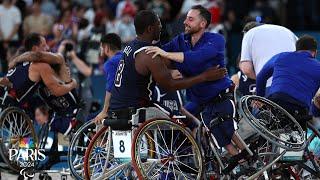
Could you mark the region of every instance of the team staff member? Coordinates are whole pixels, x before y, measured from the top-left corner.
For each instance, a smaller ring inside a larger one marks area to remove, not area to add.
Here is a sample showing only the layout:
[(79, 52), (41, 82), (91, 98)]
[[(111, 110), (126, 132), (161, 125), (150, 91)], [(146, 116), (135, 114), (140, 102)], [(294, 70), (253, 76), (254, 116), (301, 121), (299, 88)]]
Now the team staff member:
[(121, 51), (121, 39), (118, 35), (114, 33), (109, 33), (111, 34), (104, 35), (101, 39), (101, 43), (100, 47), (101, 51), (101, 56), (104, 57), (108, 57), (107, 61), (104, 64), (104, 69), (105, 77), (107, 82), (106, 85), (106, 92), (105, 97), (104, 106), (101, 112), (96, 116), (94, 120), (97, 122), (99, 122), (106, 117), (107, 117), (107, 113), (111, 96), (111, 92), (112, 88), (114, 85), (114, 80), (118, 64), (123, 54)]
[[(146, 51), (149, 53), (155, 53), (153, 57), (159, 55), (174, 61), (173, 64), (182, 74), (185, 77), (195, 76), (205, 71), (207, 68), (215, 66), (225, 67), (224, 57), (225, 43), (224, 37), (221, 34), (205, 32), (211, 21), (211, 15), (209, 11), (202, 6), (196, 5), (191, 8), (184, 22), (185, 26), (185, 33), (177, 36), (167, 44), (163, 46), (163, 50), (157, 47), (151, 47)], [(226, 148), (231, 155), (236, 155), (238, 152), (231, 142), (232, 137), (236, 143), (240, 145), (234, 135), (235, 128), (234, 125), (233, 118), (235, 114), (235, 107), (231, 97), (227, 97), (230, 90), (231, 92), (232, 82), (226, 75), (224, 78), (214, 81), (206, 82), (194, 85), (187, 90), (187, 97), (191, 102), (185, 106), (188, 111), (195, 115), (199, 113), (203, 110), (202, 114), (205, 122), (212, 131), (219, 145)], [(214, 120), (223, 121), (219, 123), (213, 122)]]
[(294, 116), (303, 128), (306, 128), (305, 119), (299, 118), (300, 117), (308, 114), (312, 104), (312, 100), (320, 86), (320, 63), (315, 59), (317, 52), (317, 42), (313, 37), (306, 35), (303, 36), (297, 41), (296, 46), (297, 51), (293, 52), (284, 52), (272, 57), (262, 69), (257, 77), (257, 95), (261, 96), (265, 96), (265, 85), (269, 77), (273, 76), (273, 81), (269, 91), (270, 92), (267, 97), (281, 106)]
[[(256, 22), (249, 22), (244, 28), (243, 32), (245, 33), (242, 42), (241, 53), (241, 57), (239, 66), (241, 71), (249, 78), (256, 79), (256, 76), (271, 57), (282, 52), (292, 52), (296, 50), (295, 47), (296, 40), (298, 39), (293, 32), (286, 28), (281, 26), (269, 24), (263, 24)], [(265, 86), (268, 87), (271, 85), (272, 79), (270, 78)]]

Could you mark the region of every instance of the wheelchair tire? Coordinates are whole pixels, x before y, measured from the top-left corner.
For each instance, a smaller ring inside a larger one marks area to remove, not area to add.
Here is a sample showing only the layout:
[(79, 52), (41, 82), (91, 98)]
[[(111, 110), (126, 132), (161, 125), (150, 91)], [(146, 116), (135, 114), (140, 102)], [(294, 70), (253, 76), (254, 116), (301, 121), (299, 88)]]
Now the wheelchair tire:
[[(20, 109), (16, 107), (9, 107), (2, 112), (0, 116), (0, 135), (1, 139), (0, 148), (0, 154), (4, 161), (8, 166), (12, 170), (19, 173), (22, 167), (20, 167), (21, 157), (17, 160), (10, 161), (9, 156), (9, 149), (14, 149), (20, 151), (20, 149), (26, 148), (36, 150), (38, 149), (38, 141), (36, 133), (35, 133), (32, 121), (26, 113)], [(36, 164), (36, 162), (33, 163)]]
[(91, 140), (91, 137), (97, 132), (97, 128), (94, 122), (92, 121), (88, 121), (79, 128), (71, 140), (69, 149), (68, 150), (68, 163), (71, 173), (75, 178), (76, 179), (80, 180), (85, 179), (84, 175), (83, 166), (83, 161), (85, 153), (89, 144)]
[(289, 151), (300, 151), (304, 149), (306, 145), (305, 138), (305, 134), (303, 130), (295, 118), (284, 109), (275, 103), (265, 98), (257, 96), (252, 95), (248, 95), (241, 98), (239, 106), (240, 114), (242, 114), (247, 122), (263, 137), (270, 142)]
[[(173, 178), (177, 179), (201, 179), (203, 172), (203, 163), (201, 151), (197, 143), (191, 134), (191, 132), (184, 127), (178, 122), (168, 119), (150, 119), (142, 124), (136, 131), (133, 139), (131, 151), (132, 151), (132, 164), (140, 180), (141, 179), (163, 179), (161, 178), (169, 179)], [(155, 149), (153, 157), (149, 156), (148, 154), (142, 153), (141, 149), (143, 137), (148, 137), (155, 145)], [(153, 132), (150, 136), (147, 132)]]

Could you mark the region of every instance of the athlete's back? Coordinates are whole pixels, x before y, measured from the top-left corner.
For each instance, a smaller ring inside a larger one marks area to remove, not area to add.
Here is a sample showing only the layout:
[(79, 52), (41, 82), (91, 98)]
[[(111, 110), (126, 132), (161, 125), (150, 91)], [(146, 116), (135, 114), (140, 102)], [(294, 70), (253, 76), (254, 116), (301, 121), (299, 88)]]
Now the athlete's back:
[(125, 108), (130, 107), (136, 107), (136, 108), (150, 105), (151, 96), (154, 89), (155, 84), (150, 73), (147, 75), (142, 75), (137, 72), (135, 64), (135, 57), (139, 52), (144, 51), (146, 46), (150, 46), (152, 44), (135, 39), (124, 48), (122, 58), (119, 63), (116, 74), (115, 78), (115, 82), (111, 92), (110, 109), (112, 110)]
[(9, 70), (6, 76), (13, 85), (13, 89), (15, 93), (16, 98), (19, 102), (27, 99), (30, 97), (31, 97), (38, 87), (38, 83), (33, 81), (29, 78), (29, 70), (31, 63), (27, 62), (25, 62), (18, 65), (14, 68)]

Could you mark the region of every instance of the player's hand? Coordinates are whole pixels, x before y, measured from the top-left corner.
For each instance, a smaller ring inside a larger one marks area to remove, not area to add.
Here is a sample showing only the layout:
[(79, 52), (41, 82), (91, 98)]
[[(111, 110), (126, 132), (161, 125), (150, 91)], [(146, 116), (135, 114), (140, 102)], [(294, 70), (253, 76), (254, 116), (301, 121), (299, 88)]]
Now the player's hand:
[(213, 67), (208, 69), (204, 72), (202, 74), (206, 82), (207, 81), (213, 81), (218, 80), (226, 76), (227, 74), (227, 69), (225, 68), (219, 68), (219, 66), (215, 66), (217, 67)]
[(76, 88), (77, 86), (77, 82), (73, 77), (71, 82), (72, 84), (72, 89)]
[(152, 58), (154, 58), (158, 55), (162, 57), (166, 57), (167, 56), (167, 52), (158, 47), (154, 46), (148, 46), (146, 50), (145, 50), (147, 54), (151, 54), (154, 53), (152, 56)]
[(106, 118), (107, 116), (108, 115), (104, 112), (102, 111), (94, 118), (94, 122), (97, 124), (101, 124), (102, 120)]
[(314, 105), (319, 109), (320, 109), (320, 94), (316, 94), (316, 95), (313, 100), (314, 101)]
[(173, 79), (182, 79), (183, 77), (181, 73), (177, 70), (171, 70), (171, 75)]

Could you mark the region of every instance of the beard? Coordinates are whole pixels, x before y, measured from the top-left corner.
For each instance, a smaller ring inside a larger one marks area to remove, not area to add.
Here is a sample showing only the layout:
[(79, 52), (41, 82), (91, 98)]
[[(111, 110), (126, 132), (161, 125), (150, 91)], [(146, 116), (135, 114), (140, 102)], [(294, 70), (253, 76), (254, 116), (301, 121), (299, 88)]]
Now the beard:
[(196, 33), (200, 31), (201, 30), (200, 25), (198, 26), (192, 27), (185, 25), (185, 32), (186, 34), (190, 34), (191, 35)]

